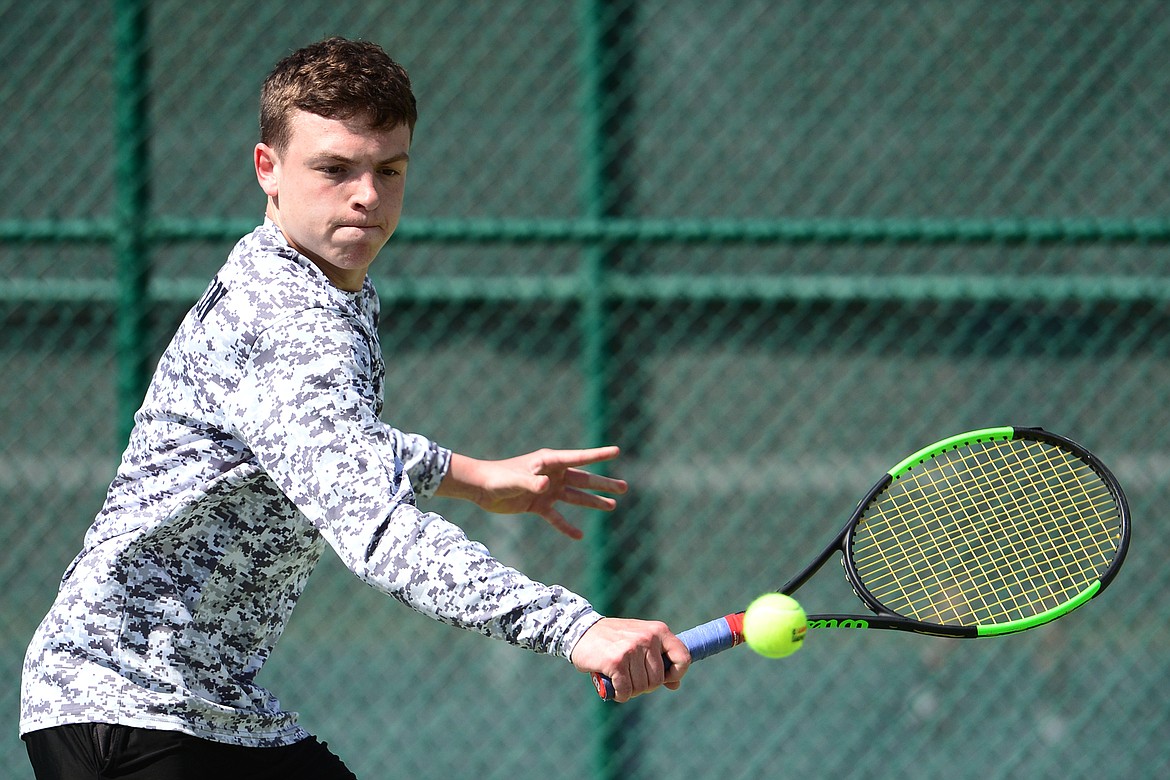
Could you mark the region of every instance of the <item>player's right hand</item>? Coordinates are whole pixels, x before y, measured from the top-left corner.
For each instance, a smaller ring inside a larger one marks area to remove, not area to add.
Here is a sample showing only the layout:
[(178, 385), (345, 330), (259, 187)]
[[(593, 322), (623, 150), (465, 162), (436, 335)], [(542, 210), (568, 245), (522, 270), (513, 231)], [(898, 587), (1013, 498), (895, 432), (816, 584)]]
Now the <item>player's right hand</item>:
[(609, 678), (613, 686), (615, 701), (622, 702), (664, 686), (672, 690), (677, 689), (691, 662), (690, 654), (684, 644), (662, 622), (619, 618), (603, 618), (591, 627), (580, 639), (572, 652), (572, 662), (578, 670), (589, 673), (600, 673)]

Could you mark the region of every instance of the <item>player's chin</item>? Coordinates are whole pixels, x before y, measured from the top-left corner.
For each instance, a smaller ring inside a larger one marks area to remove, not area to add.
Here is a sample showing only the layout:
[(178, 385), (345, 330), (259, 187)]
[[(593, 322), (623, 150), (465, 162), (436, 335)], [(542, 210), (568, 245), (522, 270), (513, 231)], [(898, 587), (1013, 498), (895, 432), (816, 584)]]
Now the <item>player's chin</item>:
[(386, 243), (387, 237), (383, 234), (370, 234), (359, 237), (355, 240), (338, 240), (333, 243), (333, 254), (336, 265), (348, 268), (364, 268), (370, 265)]

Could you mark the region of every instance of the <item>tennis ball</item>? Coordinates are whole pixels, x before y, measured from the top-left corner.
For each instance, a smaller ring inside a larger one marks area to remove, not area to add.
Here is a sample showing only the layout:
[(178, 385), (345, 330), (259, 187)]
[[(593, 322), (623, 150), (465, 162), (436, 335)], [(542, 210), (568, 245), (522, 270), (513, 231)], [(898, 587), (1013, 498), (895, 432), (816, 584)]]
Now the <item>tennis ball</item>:
[(807, 629), (807, 617), (801, 605), (792, 597), (779, 593), (768, 593), (759, 597), (748, 606), (743, 618), (743, 632), (745, 641), (756, 653), (768, 658), (781, 658), (796, 652), (802, 645)]

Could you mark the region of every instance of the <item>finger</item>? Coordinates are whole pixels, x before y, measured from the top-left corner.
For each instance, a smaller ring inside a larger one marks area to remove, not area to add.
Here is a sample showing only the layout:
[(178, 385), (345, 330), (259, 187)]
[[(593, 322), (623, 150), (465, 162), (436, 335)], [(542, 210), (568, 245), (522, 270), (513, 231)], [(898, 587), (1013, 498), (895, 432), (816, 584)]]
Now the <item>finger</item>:
[(543, 494), (548, 491), (552, 484), (552, 480), (546, 475), (538, 474), (531, 477), (528, 481), (528, 489), (533, 493), (537, 495)]
[(564, 488), (558, 498), (562, 501), (572, 505), (605, 511), (611, 511), (616, 508), (617, 502), (611, 498), (581, 491), (571, 488)]
[(614, 494), (625, 494), (628, 490), (628, 483), (624, 480), (605, 476), (578, 469), (570, 469), (565, 472), (564, 479), (565, 484), (577, 488)]
[(636, 696), (653, 691), (665, 682), (666, 664), (664, 657), (663, 647), (657, 637), (652, 637), (644, 652), (633, 660), (631, 677), (634, 688), (632, 696)]
[(663, 653), (669, 665), (665, 671), (665, 682), (668, 686), (673, 685), (675, 690), (689, 668), (692, 659), (685, 645), (674, 634), (663, 639)]
[(630, 666), (630, 684), (632, 689), (631, 696), (635, 697), (647, 692), (651, 689), (651, 684), (652, 676), (648, 668), (650, 664), (649, 660), (644, 657), (643, 659), (633, 659)]
[(582, 530), (568, 522), (563, 515), (555, 510), (549, 510), (541, 515), (543, 519), (558, 531), (572, 539), (577, 540), (582, 539), (584, 535)]
[(633, 697), (633, 690), (625, 674), (618, 673), (610, 676), (610, 680), (614, 693), (613, 700), (619, 703), (624, 703)]
[(646, 657), (647, 682), (650, 689), (654, 689), (661, 685), (665, 681), (666, 671), (666, 665), (663, 654), (660, 648), (655, 651), (651, 651)]
[(620, 448), (615, 445), (595, 448), (567, 450), (549, 450), (542, 453), (542, 462), (547, 467), (555, 467), (566, 468), (589, 465), (614, 459), (620, 454)]

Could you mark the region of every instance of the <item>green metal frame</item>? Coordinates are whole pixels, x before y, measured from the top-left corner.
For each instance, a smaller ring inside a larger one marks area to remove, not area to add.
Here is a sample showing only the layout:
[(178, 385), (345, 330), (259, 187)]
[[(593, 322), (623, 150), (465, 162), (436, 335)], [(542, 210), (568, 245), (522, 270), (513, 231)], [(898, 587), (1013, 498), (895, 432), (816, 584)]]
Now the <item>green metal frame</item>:
[(116, 314), (116, 337), (119, 372), (117, 381), (119, 418), (123, 433), (128, 437), (132, 416), (149, 380), (148, 308), (149, 304), (149, 245), (144, 230), (149, 213), (149, 147), (147, 61), (147, 16), (145, 3), (128, 0), (118, 0), (114, 19), (115, 55), (114, 65), (115, 105), (115, 214), (113, 238), (116, 259), (118, 291)]
[[(1170, 242), (1170, 219), (785, 219), (755, 220), (639, 219), (621, 215), (612, 183), (613, 168), (621, 164), (609, 134), (616, 113), (612, 79), (608, 77), (616, 4), (609, 0), (579, 0), (584, 119), (582, 215), (576, 219), (404, 219), (394, 238), (396, 243), (494, 244), (542, 243), (580, 246), (584, 250), (581, 271), (571, 276), (443, 277), (396, 281), (394, 295), (419, 300), (564, 300), (580, 302), (589, 437), (606, 441), (606, 309), (612, 302), (629, 299), (809, 301), (813, 300), (903, 301), (938, 300), (1170, 302), (1170, 278), (1153, 276), (878, 275), (631, 275), (612, 272), (607, 257), (625, 245), (968, 244), (1164, 245)], [(149, 266), (150, 246), (161, 242), (232, 241), (254, 228), (253, 220), (151, 217), (149, 205), (149, 163), (147, 1), (115, 0), (114, 8), (115, 202), (112, 217), (63, 220), (0, 220), (0, 244), (105, 244), (114, 247), (117, 271), (115, 280), (24, 279), (0, 280), (0, 302), (92, 302), (115, 305), (117, 344), (119, 414), (126, 432), (149, 377), (147, 315), (151, 302), (193, 301), (201, 293), (205, 280), (151, 280)]]
[[(582, 214), (578, 219), (404, 219), (393, 241), (400, 243), (491, 244), (555, 244), (581, 247), (583, 261), (578, 273), (558, 276), (442, 277), (397, 280), (386, 295), (417, 300), (561, 300), (579, 303), (587, 436), (594, 444), (607, 443), (613, 433), (608, 387), (612, 379), (609, 308), (620, 300), (839, 300), (912, 302), (923, 300), (1170, 302), (1170, 277), (1052, 276), (1045, 277), (892, 275), (876, 276), (810, 275), (630, 275), (612, 271), (614, 253), (633, 245), (964, 245), (1003, 244), (1121, 245), (1170, 243), (1170, 220), (888, 219), (790, 219), (756, 220), (636, 219), (622, 214), (613, 182), (614, 169), (622, 164), (611, 135), (618, 100), (609, 64), (615, 61), (613, 19), (619, 5), (610, 0), (580, 0), (583, 136)], [(147, 5), (146, 0), (116, 0), (114, 6), (115, 198), (113, 215), (101, 219), (0, 221), (0, 244), (105, 244), (114, 248), (117, 271), (115, 280), (0, 280), (0, 302), (96, 302), (115, 307), (119, 412), (125, 435), (149, 378), (147, 313), (152, 302), (195, 301), (207, 280), (150, 279), (150, 246), (162, 242), (235, 240), (255, 227), (252, 220), (216, 220), (150, 216)], [(615, 563), (601, 519), (592, 533), (593, 590), (599, 610), (606, 611), (618, 604), (611, 590)], [(621, 776), (613, 758), (619, 751), (623, 721), (618, 708), (598, 706), (597, 777)]]

